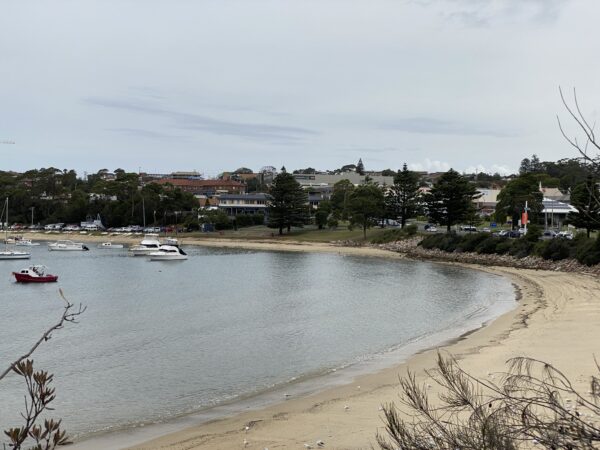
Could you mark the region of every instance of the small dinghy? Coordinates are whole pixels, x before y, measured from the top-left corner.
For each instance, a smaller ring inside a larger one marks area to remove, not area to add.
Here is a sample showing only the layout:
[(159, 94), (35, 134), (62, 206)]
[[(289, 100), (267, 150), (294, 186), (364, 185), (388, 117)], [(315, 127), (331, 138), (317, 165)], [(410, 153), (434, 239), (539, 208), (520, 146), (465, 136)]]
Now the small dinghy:
[(27, 268), (22, 269), (18, 272), (13, 272), (17, 282), (28, 283), (35, 283), (56, 282), (59, 276), (46, 273), (47, 268), (43, 265), (35, 265)]

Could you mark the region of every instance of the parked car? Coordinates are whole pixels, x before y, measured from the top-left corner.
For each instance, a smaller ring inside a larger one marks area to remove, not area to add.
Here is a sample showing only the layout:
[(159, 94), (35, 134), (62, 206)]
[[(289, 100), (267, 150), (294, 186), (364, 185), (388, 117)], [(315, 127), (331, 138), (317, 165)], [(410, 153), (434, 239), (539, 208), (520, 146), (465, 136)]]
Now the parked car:
[(543, 232), (542, 237), (544, 239), (553, 239), (558, 236), (558, 233), (552, 230), (547, 230)]
[(427, 228), (426, 229), (427, 232), (431, 232), (433, 233), (438, 231), (436, 226), (432, 225)]
[(519, 231), (515, 230), (503, 230), (498, 233), (499, 236), (504, 237), (515, 238), (519, 238), (521, 237), (521, 233)]
[(491, 233), (491, 229), (488, 227), (484, 227), (482, 230), (482, 232)]
[(558, 233), (557, 237), (564, 239), (571, 240), (575, 237), (574, 236), (572, 232), (566, 231), (562, 231)]
[(477, 232), (477, 228), (474, 226), (465, 225), (460, 227), (460, 230), (468, 232)]

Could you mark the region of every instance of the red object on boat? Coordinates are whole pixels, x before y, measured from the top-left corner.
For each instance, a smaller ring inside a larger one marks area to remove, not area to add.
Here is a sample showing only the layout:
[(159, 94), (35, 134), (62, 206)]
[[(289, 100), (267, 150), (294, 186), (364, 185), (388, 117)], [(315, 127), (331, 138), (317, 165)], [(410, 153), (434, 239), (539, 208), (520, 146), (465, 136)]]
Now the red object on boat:
[(55, 282), (59, 279), (57, 275), (48, 274), (44, 271), (46, 270), (45, 266), (38, 265), (36, 266), (31, 266), (28, 268), (22, 269), (18, 272), (13, 272), (17, 282), (30, 283), (36, 283)]

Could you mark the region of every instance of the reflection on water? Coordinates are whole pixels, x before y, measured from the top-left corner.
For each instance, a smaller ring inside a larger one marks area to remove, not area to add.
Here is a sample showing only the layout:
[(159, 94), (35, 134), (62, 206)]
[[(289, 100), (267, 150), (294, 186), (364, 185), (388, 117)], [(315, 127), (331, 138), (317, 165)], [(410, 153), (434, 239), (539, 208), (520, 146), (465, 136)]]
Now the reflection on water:
[[(57, 289), (61, 286), (70, 300), (89, 307), (78, 326), (69, 326), (59, 332), (34, 355), (37, 366), (55, 373), (57, 416), (63, 417), (68, 431), (82, 433), (114, 428), (133, 423), (157, 421), (263, 390), (296, 378), (343, 366), (443, 329), (460, 328), (468, 315), (482, 321), (511, 307), (514, 295), (510, 283), (498, 277), (460, 268), (426, 263), (322, 254), (241, 251), (188, 248), (190, 259), (184, 262), (150, 262), (143, 258), (126, 257), (126, 251), (93, 249), (89, 252), (48, 253), (44, 247), (32, 248), (32, 263), (47, 265), (59, 278), (58, 285), (16, 285), (8, 275), (25, 264), (17, 261), (1, 261), (0, 354), (4, 362), (28, 349), (34, 339), (62, 313)], [(16, 376), (4, 381), (0, 390), (0, 423), (4, 428), (18, 422), (16, 413), (22, 405), (22, 386)]]

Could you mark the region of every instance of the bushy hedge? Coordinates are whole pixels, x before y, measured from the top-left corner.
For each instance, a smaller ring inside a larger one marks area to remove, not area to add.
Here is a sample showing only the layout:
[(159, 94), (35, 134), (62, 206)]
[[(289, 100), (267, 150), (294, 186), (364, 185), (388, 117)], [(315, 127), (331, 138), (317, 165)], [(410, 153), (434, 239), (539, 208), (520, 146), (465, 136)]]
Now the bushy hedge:
[(525, 238), (511, 239), (491, 235), (487, 233), (477, 233), (460, 236), (453, 233), (429, 235), (423, 239), (419, 245), (426, 249), (437, 249), (448, 252), (475, 252), (481, 254), (509, 254), (517, 258), (521, 258), (531, 255), (539, 256), (544, 259), (556, 261), (568, 258), (575, 258), (581, 263), (589, 266), (600, 264), (600, 236), (596, 239), (587, 238), (584, 234), (578, 236), (573, 240), (569, 240), (557, 238), (548, 240), (539, 240), (538, 233), (536, 229), (535, 232)]
[(391, 229), (385, 231), (380, 235), (371, 239), (371, 243), (380, 244), (402, 240), (412, 236), (416, 235), (417, 231), (417, 225), (413, 224), (410, 224), (401, 229)]
[(241, 228), (250, 226), (263, 225), (264, 223), (264, 214), (243, 214), (241, 215), (236, 215), (235, 220), (237, 227)]

